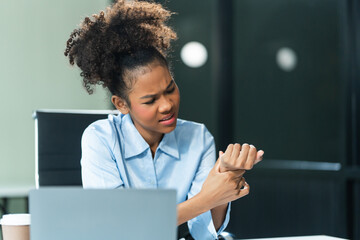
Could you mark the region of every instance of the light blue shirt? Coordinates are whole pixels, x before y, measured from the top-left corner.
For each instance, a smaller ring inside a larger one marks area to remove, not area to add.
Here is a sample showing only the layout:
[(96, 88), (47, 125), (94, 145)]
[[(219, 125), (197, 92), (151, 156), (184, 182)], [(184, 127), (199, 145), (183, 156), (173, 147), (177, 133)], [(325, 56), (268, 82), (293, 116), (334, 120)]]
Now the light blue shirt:
[[(110, 189), (121, 188), (154, 188), (177, 189), (177, 203), (180, 203), (200, 192), (202, 185), (210, 171), (213, 167), (216, 159), (215, 146), (213, 137), (203, 124), (178, 119), (175, 130), (165, 135), (159, 145), (153, 159), (150, 147), (142, 137), (135, 127), (129, 114), (120, 114), (116, 116), (110, 114), (108, 119), (100, 120), (93, 123), (84, 131), (82, 139), (82, 157), (81, 161), (83, 188), (106, 188)], [(216, 232), (210, 211), (204, 213), (193, 219), (188, 221), (188, 226), (191, 234), (196, 240), (217, 239), (217, 235), (227, 226), (229, 220), (230, 204), (223, 226)]]

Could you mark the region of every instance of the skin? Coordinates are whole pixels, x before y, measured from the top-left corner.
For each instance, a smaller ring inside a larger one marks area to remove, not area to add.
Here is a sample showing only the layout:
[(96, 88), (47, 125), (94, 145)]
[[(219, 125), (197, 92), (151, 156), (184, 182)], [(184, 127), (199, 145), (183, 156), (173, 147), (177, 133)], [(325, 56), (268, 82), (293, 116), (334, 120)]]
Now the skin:
[(253, 166), (262, 160), (265, 151), (261, 150), (257, 151), (256, 147), (246, 143), (242, 145), (237, 143), (235, 144), (229, 144), (225, 152), (226, 153), (220, 152), (221, 159), (220, 168), (220, 172), (223, 172), (237, 170), (243, 170), (243, 173), (245, 173), (245, 170), (252, 170)]
[[(128, 96), (131, 106), (130, 108), (126, 102), (126, 101), (117, 96), (112, 96), (112, 102), (117, 109), (124, 114), (130, 114), (133, 122), (138, 131), (149, 145), (154, 156), (154, 154), (164, 134), (173, 131), (176, 126), (176, 120), (178, 115), (180, 100), (179, 90), (176, 84), (173, 80), (167, 68), (157, 64), (154, 64), (143, 68), (147, 68), (144, 74), (139, 74), (136, 79)], [(168, 125), (161, 124), (161, 120), (170, 115), (174, 115), (175, 121), (172, 125)]]
[[(135, 126), (143, 138), (149, 145), (152, 151), (153, 157), (160, 142), (165, 133), (169, 133), (175, 129), (179, 109), (180, 99), (179, 89), (173, 80), (167, 67), (154, 63), (144, 67), (143, 71), (138, 71), (140, 72), (132, 83), (132, 87), (128, 95), (130, 105), (129, 107), (125, 100), (117, 96), (112, 96), (111, 101), (117, 109), (124, 114), (130, 114), (132, 120)], [(248, 194), (250, 188), (243, 177), (245, 171), (244, 166), (247, 170), (260, 160), (256, 157), (263, 154), (254, 154), (253, 149), (246, 151), (247, 147), (243, 145), (243, 151), (241, 154), (241, 147), (236, 144), (228, 147), (224, 154), (219, 158), (203, 184), (201, 191), (197, 195), (190, 199), (177, 205), (178, 218), (177, 223), (179, 225), (207, 211), (211, 210), (214, 225), (217, 230), (221, 227), (225, 218), (228, 203), (244, 196)], [(165, 124), (162, 120), (171, 116), (176, 119)]]

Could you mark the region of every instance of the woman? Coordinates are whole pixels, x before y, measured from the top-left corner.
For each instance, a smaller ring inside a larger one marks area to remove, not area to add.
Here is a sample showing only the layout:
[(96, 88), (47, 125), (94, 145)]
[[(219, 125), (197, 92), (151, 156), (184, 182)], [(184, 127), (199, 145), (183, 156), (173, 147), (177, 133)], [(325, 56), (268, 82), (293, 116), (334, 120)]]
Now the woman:
[(192, 237), (196, 239), (216, 239), (218, 235), (227, 225), (229, 218), (229, 203), (248, 194), (249, 187), (242, 175), (262, 158), (263, 151), (257, 151), (253, 145), (230, 144), (220, 160), (216, 162), (214, 139), (203, 124), (177, 119), (180, 99), (179, 90), (170, 71), (166, 56), (171, 40), (176, 39), (176, 33), (164, 23), (173, 14), (158, 4), (139, 1), (129, 1), (121, 0), (91, 19), (87, 17), (79, 28), (74, 30), (68, 41), (65, 53), (72, 65), (76, 63), (82, 71), (84, 86), (91, 95), (93, 91), (92, 86), (99, 84), (108, 89), (112, 95), (111, 101), (121, 114), (91, 124), (84, 132), (82, 140), (82, 176), (84, 188), (171, 188), (177, 190), (177, 200), (178, 226), (187, 222)]

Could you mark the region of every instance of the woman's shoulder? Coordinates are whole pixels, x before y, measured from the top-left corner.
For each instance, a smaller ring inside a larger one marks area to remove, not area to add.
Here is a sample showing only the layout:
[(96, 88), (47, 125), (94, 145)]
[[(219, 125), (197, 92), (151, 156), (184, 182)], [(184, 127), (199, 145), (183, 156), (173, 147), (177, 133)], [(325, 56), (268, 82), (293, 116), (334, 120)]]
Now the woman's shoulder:
[(118, 117), (119, 116), (110, 114), (106, 119), (103, 119), (97, 120), (89, 125), (85, 130), (86, 131), (90, 131), (100, 133), (109, 133), (113, 131), (113, 125), (116, 120), (114, 119)]
[(214, 145), (214, 138), (203, 123), (199, 123), (197, 122), (178, 119), (177, 127), (176, 128), (174, 134), (179, 147), (183, 149), (185, 152), (189, 151), (195, 153), (203, 154)]
[(85, 129), (82, 137), (84, 141), (88, 141), (95, 138), (99, 140), (104, 143), (106, 143), (109, 145), (113, 145), (116, 141), (117, 132), (116, 128), (116, 124), (117, 122), (121, 122), (121, 118), (120, 114), (118, 115), (114, 115), (110, 114), (109, 113), (108, 118), (98, 120), (92, 123)]
[(178, 118), (177, 121), (177, 128), (181, 128), (198, 129), (202, 129), (206, 128), (205, 124), (193, 121), (186, 120)]
[(195, 137), (195, 136), (200, 137), (207, 135), (208, 137), (212, 137), (212, 134), (210, 133), (205, 125), (205, 124), (187, 120), (179, 119), (177, 121), (177, 125), (175, 130), (178, 136), (181, 132), (181, 135), (188, 135)]

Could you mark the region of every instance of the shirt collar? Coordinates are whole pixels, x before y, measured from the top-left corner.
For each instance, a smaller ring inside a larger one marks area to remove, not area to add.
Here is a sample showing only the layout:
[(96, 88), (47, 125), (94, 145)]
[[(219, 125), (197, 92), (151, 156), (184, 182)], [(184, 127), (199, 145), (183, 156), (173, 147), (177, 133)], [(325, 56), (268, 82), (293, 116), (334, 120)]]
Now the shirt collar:
[(158, 149), (167, 154), (177, 159), (179, 159), (179, 155), (178, 146), (175, 134), (175, 130), (172, 131), (172, 132), (165, 134), (162, 140), (159, 145)]
[[(123, 132), (124, 142), (125, 147), (124, 152), (125, 159), (127, 159), (138, 155), (142, 153), (146, 150), (150, 148), (146, 141), (142, 137), (134, 125), (130, 116), (130, 114), (125, 114), (127, 115), (123, 115), (123, 118), (121, 122), (121, 131)], [(179, 155), (178, 146), (175, 134), (175, 130), (165, 135), (164, 136), (157, 149), (179, 160)]]
[(142, 153), (150, 147), (142, 137), (134, 125), (131, 119), (130, 114), (125, 114), (121, 122), (121, 131), (123, 132), (124, 142), (125, 149), (124, 150), (125, 159), (127, 159), (140, 154)]

